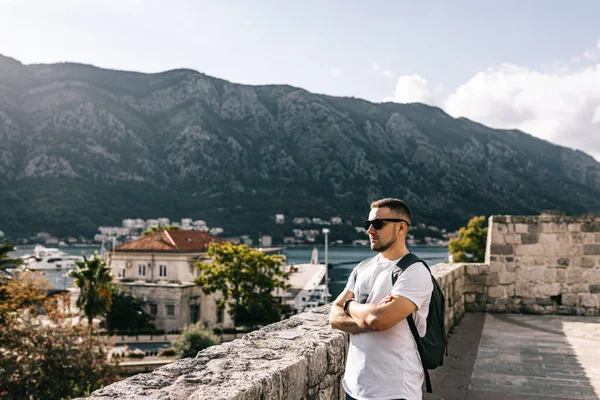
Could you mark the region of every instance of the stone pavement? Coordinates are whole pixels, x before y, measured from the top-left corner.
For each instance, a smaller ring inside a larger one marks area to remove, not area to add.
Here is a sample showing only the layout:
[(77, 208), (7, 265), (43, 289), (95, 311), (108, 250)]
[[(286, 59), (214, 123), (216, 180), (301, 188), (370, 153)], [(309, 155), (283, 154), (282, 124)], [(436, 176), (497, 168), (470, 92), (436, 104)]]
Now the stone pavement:
[(449, 341), (449, 353), (444, 366), (431, 372), (434, 394), (425, 394), (424, 400), (479, 400), (521, 400), (600, 399), (600, 317), (575, 317), (538, 315), (500, 314), (466, 313), (451, 335)]

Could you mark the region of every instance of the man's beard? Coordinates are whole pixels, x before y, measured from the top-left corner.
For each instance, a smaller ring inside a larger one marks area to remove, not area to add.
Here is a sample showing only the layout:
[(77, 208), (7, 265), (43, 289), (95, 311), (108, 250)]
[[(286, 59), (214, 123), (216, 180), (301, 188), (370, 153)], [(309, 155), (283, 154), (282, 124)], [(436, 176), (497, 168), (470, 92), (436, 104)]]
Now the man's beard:
[(388, 243), (379, 245), (380, 246), (372, 247), (372, 250), (378, 252), (383, 252), (390, 248), (393, 244), (394, 245), (397, 239), (397, 235), (394, 231), (394, 233), (392, 237)]

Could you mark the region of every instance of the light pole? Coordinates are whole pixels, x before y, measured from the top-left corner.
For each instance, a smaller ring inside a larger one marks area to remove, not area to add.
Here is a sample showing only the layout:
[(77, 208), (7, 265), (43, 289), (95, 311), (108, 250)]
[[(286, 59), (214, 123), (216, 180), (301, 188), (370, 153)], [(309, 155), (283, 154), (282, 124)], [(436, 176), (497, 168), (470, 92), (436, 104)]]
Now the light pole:
[(329, 300), (328, 281), (328, 235), (330, 231), (328, 228), (323, 228), (322, 232), (325, 236), (325, 289), (325, 300), (327, 301)]

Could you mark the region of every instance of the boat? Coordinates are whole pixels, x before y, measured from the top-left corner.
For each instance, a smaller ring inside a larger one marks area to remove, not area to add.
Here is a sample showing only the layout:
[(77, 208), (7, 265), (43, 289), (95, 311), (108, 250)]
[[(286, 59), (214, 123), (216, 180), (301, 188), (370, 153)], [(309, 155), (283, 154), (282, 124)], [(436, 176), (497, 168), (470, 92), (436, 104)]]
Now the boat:
[(83, 257), (70, 255), (57, 248), (47, 248), (40, 245), (36, 245), (33, 254), (22, 257), (25, 263), (21, 268), (25, 270), (39, 271), (43, 277), (47, 279), (50, 286), (56, 289), (66, 289), (72, 286), (73, 280), (67, 276), (67, 273), (77, 268), (76, 262), (83, 261)]

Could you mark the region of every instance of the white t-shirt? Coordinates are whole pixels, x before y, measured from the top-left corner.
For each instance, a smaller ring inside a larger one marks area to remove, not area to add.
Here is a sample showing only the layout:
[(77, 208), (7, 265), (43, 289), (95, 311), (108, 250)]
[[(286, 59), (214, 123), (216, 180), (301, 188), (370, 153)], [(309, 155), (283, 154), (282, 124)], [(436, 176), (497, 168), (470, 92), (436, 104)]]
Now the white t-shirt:
[[(418, 400), (422, 399), (423, 370), (415, 342), (406, 319), (404, 319), (388, 330), (351, 334), (343, 386), (347, 394), (359, 400), (384, 400), (397, 399)], [(346, 289), (354, 293), (354, 297), (361, 303), (379, 303), (387, 294), (399, 295), (411, 300), (418, 308), (413, 314), (419, 335), (424, 336), (426, 329), (426, 323), (433, 286), (431, 275), (427, 268), (421, 263), (415, 263), (400, 274), (392, 288), (392, 272), (401, 270), (396, 264), (400, 260), (379, 262), (379, 255), (358, 265), (353, 271), (349, 278)]]

